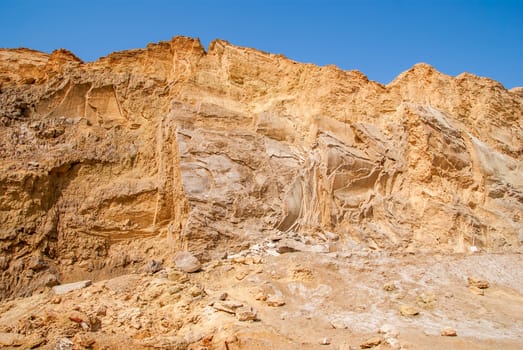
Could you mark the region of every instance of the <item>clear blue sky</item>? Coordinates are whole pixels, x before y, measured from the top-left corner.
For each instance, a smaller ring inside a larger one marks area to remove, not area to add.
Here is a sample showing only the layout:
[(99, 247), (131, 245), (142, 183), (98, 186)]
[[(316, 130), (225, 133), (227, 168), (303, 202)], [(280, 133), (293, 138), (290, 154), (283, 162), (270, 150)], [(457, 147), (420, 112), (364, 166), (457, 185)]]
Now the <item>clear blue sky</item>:
[(266, 51), (283, 54), (297, 61), (314, 63), (319, 65), (334, 64), (344, 69), (359, 69), (373, 80), (386, 83), (417, 62), (427, 62), (446, 74), (455, 75), (465, 71), (498, 80), (508, 88), (523, 85), (523, 0), (392, 0), (388, 1), (368, 0), (315, 0), (171, 0), (0, 0), (0, 47), (28, 47), (47, 52), (57, 48), (67, 48), (85, 61), (92, 61), (113, 51), (143, 47), (148, 43), (167, 40), (176, 35), (198, 36), (206, 47), (215, 38), (225, 39), (236, 45), (253, 47)]

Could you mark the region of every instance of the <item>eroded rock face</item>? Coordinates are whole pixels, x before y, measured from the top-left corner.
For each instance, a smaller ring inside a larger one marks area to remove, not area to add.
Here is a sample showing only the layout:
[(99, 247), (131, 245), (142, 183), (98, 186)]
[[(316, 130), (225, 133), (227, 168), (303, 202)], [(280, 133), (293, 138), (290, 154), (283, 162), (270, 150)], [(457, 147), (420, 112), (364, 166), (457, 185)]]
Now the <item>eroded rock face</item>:
[[(29, 294), (55, 277), (61, 281), (114, 274), (154, 258), (168, 259), (178, 250), (188, 250), (204, 260), (241, 249), (279, 231), (308, 236), (335, 234), (340, 238), (332, 249), (381, 249), (462, 252), (474, 246), (487, 251), (520, 251), (523, 238), (523, 100), (518, 90), (507, 91), (495, 81), (466, 74), (450, 77), (420, 63), (386, 86), (370, 81), (359, 72), (297, 63), (281, 56), (235, 46), (217, 39), (206, 52), (197, 39), (178, 37), (142, 49), (115, 53), (91, 63), (83, 63), (66, 49), (47, 54), (24, 49), (0, 50), (0, 269), (0, 297)], [(42, 260), (43, 270), (29, 268), (36, 255)]]

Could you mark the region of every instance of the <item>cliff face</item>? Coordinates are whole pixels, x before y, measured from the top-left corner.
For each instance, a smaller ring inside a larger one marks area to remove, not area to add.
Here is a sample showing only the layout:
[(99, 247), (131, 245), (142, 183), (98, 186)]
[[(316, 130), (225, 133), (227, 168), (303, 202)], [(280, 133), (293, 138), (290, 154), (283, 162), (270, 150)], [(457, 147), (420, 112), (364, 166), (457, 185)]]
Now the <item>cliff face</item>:
[(521, 251), (523, 239), (523, 99), (519, 90), (508, 91), (495, 81), (466, 74), (450, 77), (420, 63), (386, 86), (370, 81), (359, 72), (297, 63), (281, 56), (235, 46), (217, 39), (206, 52), (197, 39), (178, 37), (142, 49), (115, 53), (85, 65), (71, 53), (61, 49), (49, 55), (24, 49), (0, 50), (0, 272), (0, 297), (28, 294), (42, 286), (86, 276), (99, 277), (136, 267), (149, 257), (169, 258), (176, 250), (187, 249), (206, 259), (217, 258), (225, 252), (235, 252), (279, 232), (307, 244), (322, 244), (332, 251), (367, 249), (378, 250), (464, 252), (472, 246), (488, 252)]

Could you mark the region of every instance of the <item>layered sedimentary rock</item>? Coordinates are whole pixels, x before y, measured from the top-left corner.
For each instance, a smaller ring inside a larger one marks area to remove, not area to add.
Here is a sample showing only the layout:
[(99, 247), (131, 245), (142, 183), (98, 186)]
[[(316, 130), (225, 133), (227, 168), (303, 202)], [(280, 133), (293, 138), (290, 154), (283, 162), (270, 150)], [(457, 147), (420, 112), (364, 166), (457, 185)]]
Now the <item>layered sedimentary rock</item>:
[(237, 251), (279, 231), (306, 240), (326, 240), (333, 234), (340, 238), (331, 250), (388, 249), (399, 251), (427, 250), (462, 253), (472, 247), (491, 252), (521, 251), (523, 239), (523, 99), (519, 89), (509, 91), (495, 81), (465, 73), (452, 78), (425, 64), (418, 64), (385, 86), (369, 80), (362, 73), (295, 62), (282, 56), (239, 47), (217, 39), (205, 50), (197, 39), (178, 37), (142, 49), (115, 53), (86, 64), (64, 49), (49, 54), (23, 49), (0, 50), (0, 293), (0, 297), (31, 293), (37, 288), (80, 277), (111, 274), (138, 265), (149, 257), (170, 257), (178, 250), (189, 250), (204, 260)]

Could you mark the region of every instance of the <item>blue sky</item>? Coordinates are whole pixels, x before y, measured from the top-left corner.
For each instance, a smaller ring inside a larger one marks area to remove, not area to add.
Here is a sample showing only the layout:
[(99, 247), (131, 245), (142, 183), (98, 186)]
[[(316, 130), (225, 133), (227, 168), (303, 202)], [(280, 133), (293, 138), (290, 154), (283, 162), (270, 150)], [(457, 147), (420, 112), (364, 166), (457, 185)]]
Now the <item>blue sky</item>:
[(391, 0), (387, 1), (369, 0), (315, 0), (222, 0), (171, 0), (0, 0), (0, 47), (28, 47), (47, 52), (57, 48), (67, 48), (86, 61), (92, 61), (113, 51), (143, 47), (148, 43), (167, 40), (176, 35), (198, 36), (206, 47), (215, 38), (225, 39), (236, 45), (252, 47), (275, 53), (281, 53), (294, 60), (322, 65), (334, 64), (344, 69), (358, 69), (374, 80), (387, 84), (400, 73), (418, 62), (427, 62), (446, 74), (455, 75), (465, 71), (498, 80), (508, 88), (523, 85), (523, 0)]

